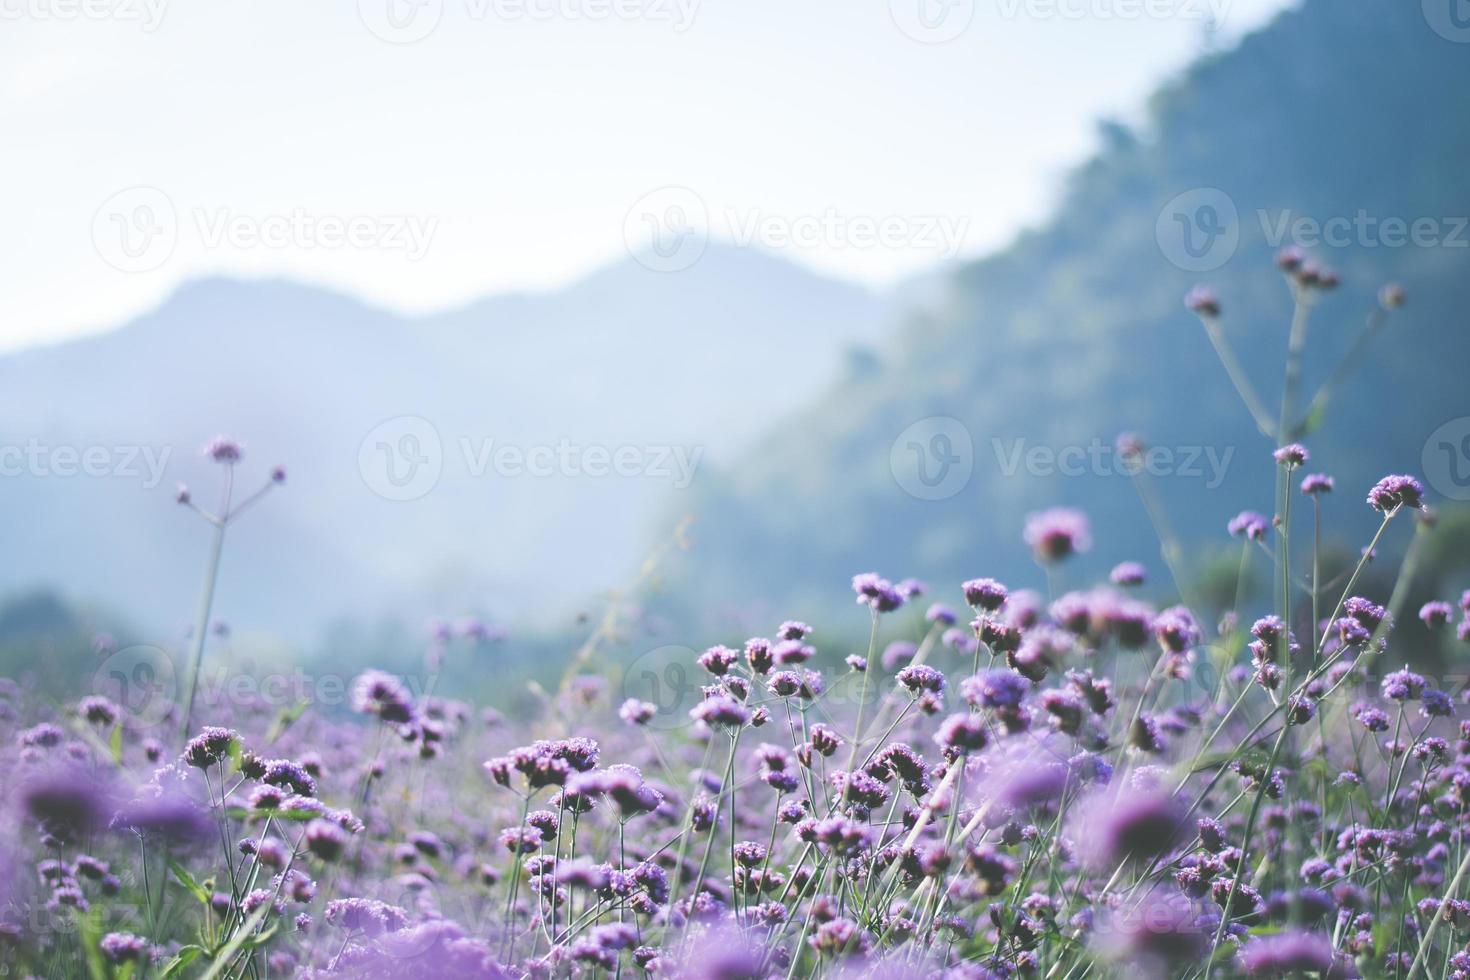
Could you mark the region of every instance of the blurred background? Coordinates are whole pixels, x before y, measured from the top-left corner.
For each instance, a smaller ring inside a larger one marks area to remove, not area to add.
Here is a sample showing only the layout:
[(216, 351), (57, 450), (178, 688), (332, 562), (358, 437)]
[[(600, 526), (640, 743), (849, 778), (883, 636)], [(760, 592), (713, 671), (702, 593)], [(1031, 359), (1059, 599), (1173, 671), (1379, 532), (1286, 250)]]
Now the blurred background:
[[(220, 433), (242, 442), (235, 499), (284, 465), (287, 479), (229, 527), (211, 619), (210, 655), (237, 670), (399, 668), (505, 703), (582, 652), (629, 662), (668, 646), (734, 645), (790, 616), (816, 622), (825, 655), (866, 640), (846, 582), (857, 571), (919, 577), (950, 602), (960, 580), (985, 574), (1039, 590), (1083, 587), (1125, 558), (1149, 564), (1157, 602), (1188, 595), (1213, 615), (1232, 602), (1241, 550), (1224, 526), (1242, 508), (1272, 512), (1272, 443), (1257, 431), (1182, 295), (1204, 281), (1223, 299), (1225, 332), (1268, 407), (1277, 405), (1292, 304), (1272, 256), (1293, 244), (1342, 278), (1314, 309), (1304, 390), (1326, 381), (1393, 280), (1407, 295), (1304, 436), (1339, 491), (1323, 505), (1330, 573), (1355, 557), (1377, 523), (1361, 497), (1384, 472), (1422, 473), (1441, 524), (1413, 585), (1415, 597), (1454, 597), (1469, 582), (1470, 364), (1470, 8), (1461, 0), (379, 0), (188, 6), (163, 0), (0, 0), (0, 129), (5, 135), (0, 257), (0, 672), (55, 691), (82, 688), (119, 649), (186, 650), (211, 547), (211, 528), (175, 496), (214, 508), (225, 474), (201, 449)], [(1048, 584), (1019, 537), (1026, 513), (1052, 504), (1082, 507), (1093, 519), (1095, 547)], [(1146, 476), (1153, 519), (1113, 446), (1127, 430), (1157, 449)], [(1428, 658), (1452, 656), (1406, 623), (1401, 633)], [(1381, 561), (1368, 588), (1387, 592), (1396, 564)], [(1175, 546), (1183, 582), (1166, 573), (1161, 543)]]

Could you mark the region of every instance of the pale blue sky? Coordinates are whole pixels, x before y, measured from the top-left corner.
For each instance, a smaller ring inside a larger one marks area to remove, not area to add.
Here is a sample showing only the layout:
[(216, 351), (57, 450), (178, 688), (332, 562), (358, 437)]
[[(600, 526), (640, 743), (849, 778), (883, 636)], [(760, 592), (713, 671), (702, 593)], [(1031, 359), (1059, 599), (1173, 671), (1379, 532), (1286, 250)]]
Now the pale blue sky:
[[(1097, 117), (1137, 118), (1148, 92), (1201, 50), (1204, 12), (1219, 12), (1225, 42), (1264, 21), (1289, 0), (349, 0), (187, 4), (165, 0), (0, 0), (0, 202), (7, 232), (0, 240), (0, 347), (12, 348), (114, 325), (157, 302), (182, 280), (203, 274), (286, 275), (347, 290), (396, 309), (422, 312), (504, 289), (553, 287), (624, 254), (640, 198), (668, 185), (689, 189), (717, 238), (745, 235), (800, 262), (839, 276), (880, 286), (949, 257), (981, 255), (1045, 214), (1060, 175), (1091, 149)], [(651, 199), (662, 209), (692, 200), (683, 191)]]

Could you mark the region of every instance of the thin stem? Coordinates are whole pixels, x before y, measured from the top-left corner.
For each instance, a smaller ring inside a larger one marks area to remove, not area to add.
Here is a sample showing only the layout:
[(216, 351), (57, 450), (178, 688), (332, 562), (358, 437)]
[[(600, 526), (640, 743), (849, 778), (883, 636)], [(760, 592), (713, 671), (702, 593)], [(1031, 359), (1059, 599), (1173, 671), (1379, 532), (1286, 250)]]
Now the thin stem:
[(187, 739), (191, 728), (191, 717), (202, 666), (202, 659), (222, 554), (233, 483), (233, 466), (226, 466), (222, 505), (220, 509), (221, 517), (214, 524), (214, 533), (192, 638), (191, 667), (190, 683), (181, 723), (181, 741)]

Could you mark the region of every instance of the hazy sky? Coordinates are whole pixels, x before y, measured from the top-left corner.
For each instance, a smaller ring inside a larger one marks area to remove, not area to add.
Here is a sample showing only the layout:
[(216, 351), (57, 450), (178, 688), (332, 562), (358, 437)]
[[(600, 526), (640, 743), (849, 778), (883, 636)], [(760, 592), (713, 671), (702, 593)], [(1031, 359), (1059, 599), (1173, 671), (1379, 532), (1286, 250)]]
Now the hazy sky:
[[(279, 274), (335, 286), (409, 312), (450, 306), (490, 291), (556, 286), (646, 243), (653, 229), (695, 228), (721, 239), (754, 242), (833, 274), (879, 285), (943, 259), (984, 253), (1045, 213), (1059, 176), (1092, 148), (1095, 118), (1137, 118), (1149, 90), (1201, 50), (1206, 13), (1217, 13), (1225, 42), (1261, 23), (1288, 0), (253, 0), (237, 4), (148, 0), (0, 0), (0, 269), (0, 347), (15, 347), (115, 325), (157, 302), (184, 279), (212, 273)], [(657, 252), (675, 269), (683, 256)]]

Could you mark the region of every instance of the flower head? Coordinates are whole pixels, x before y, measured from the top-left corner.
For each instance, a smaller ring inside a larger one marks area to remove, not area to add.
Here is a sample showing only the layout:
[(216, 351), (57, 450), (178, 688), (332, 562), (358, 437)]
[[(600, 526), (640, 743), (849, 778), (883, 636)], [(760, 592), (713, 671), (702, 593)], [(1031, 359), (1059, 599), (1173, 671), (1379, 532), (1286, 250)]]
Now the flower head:
[(1029, 514), (1026, 520), (1022, 538), (1032, 549), (1038, 561), (1050, 563), (1062, 560), (1074, 554), (1088, 551), (1091, 547), (1090, 526), (1085, 514), (1076, 509), (1059, 507)]
[(1413, 477), (1406, 475), (1389, 475), (1380, 480), (1369, 492), (1367, 502), (1376, 510), (1386, 513), (1395, 513), (1401, 508), (1418, 509), (1423, 506), (1423, 486)]

